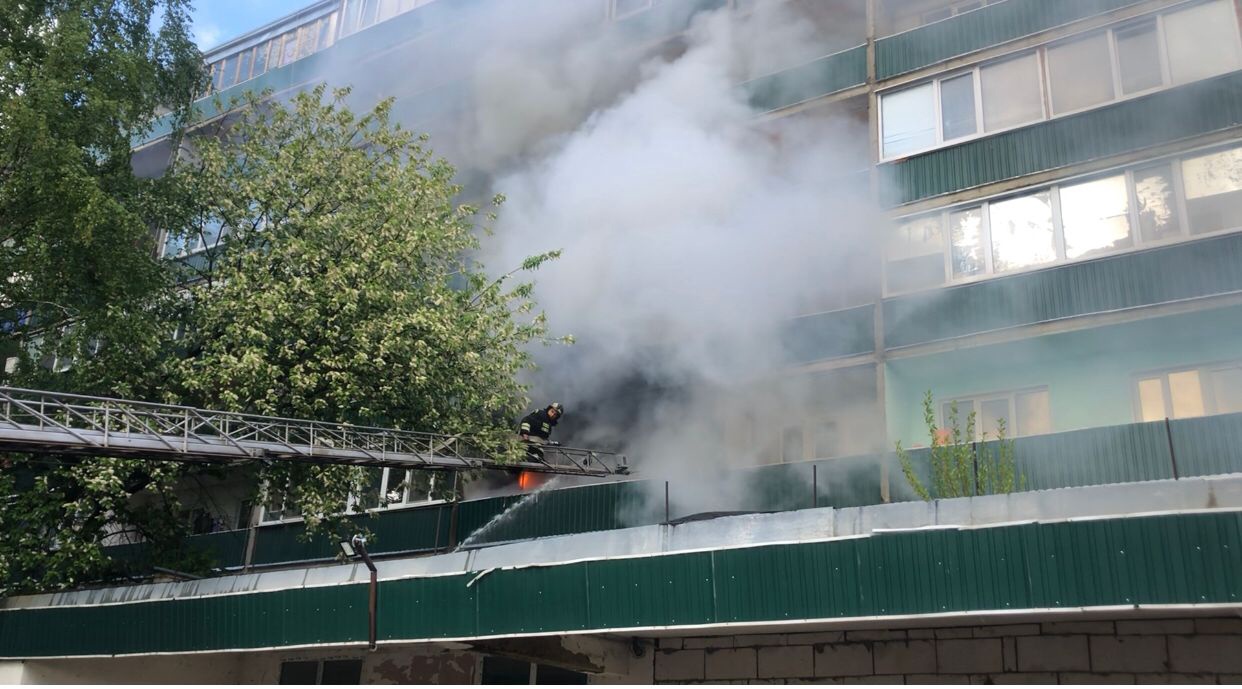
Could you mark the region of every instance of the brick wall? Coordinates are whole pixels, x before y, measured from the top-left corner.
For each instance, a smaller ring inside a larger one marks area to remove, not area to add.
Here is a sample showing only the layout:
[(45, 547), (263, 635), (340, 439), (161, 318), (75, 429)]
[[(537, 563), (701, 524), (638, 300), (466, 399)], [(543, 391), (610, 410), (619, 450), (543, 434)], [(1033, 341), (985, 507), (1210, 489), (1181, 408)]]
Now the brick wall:
[(656, 683), (716, 683), (730, 681), (765, 683), (1021, 683), (1242, 683), (1242, 619), (1233, 616), (1216, 618), (1025, 623), (994, 626), (724, 636), (659, 639), (654, 668)]

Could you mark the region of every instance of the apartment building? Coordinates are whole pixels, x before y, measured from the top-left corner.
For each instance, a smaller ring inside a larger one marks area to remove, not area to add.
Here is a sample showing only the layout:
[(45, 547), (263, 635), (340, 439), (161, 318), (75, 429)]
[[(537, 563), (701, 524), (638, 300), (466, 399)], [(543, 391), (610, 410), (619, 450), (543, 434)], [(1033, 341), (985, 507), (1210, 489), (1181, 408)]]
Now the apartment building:
[[(750, 489), (718, 510), (776, 513), (693, 520), (692, 484), (645, 479), (443, 503), (430, 500), (428, 478), (373, 520), (380, 570), (379, 651), (367, 652), (366, 569), (334, 563), (335, 546), (301, 541), (298, 517), (271, 506), (257, 513), (235, 503), (191, 544), (217, 555), (222, 577), (7, 600), (0, 617), (0, 655), (15, 682), (130, 677), (141, 668), (171, 680), (556, 682), (885, 679), (891, 681), (1236, 681), (1241, 674), (1240, 560), (1242, 439), (1242, 8), (1236, 0), (783, 0), (816, 39), (817, 51), (738, 79), (757, 128), (779, 130), (783, 122), (832, 119), (852, 133), (836, 165), (842, 187), (872, 200), (882, 216), (850, 275), (825, 275), (825, 299), (805, 305), (784, 329), (788, 363), (771, 377), (793, 393), (767, 418), (745, 409), (727, 425), (733, 443), (765, 465), (737, 473)], [(394, 96), (396, 117), (457, 156), (475, 100), (469, 44), (490, 11), (484, 0), (327, 0), (219, 46), (207, 55), (218, 95), (268, 88), (279, 94), (340, 74), (368, 74), (358, 102)], [(915, 503), (891, 448), (928, 445), (922, 404), (929, 390), (936, 424), (974, 412), (978, 442), (1006, 430), (1029, 493)], [(689, 24), (710, 12), (753, 13), (755, 0), (602, 0), (574, 5), (593, 41), (641, 56), (677, 57)], [(136, 146), (136, 165), (155, 174), (172, 154), (159, 131)], [(471, 158), (461, 167), (469, 190), (484, 190), (493, 171)], [(190, 260), (203, 246), (161, 243), (167, 258)], [(203, 118), (220, 116), (204, 101)]]

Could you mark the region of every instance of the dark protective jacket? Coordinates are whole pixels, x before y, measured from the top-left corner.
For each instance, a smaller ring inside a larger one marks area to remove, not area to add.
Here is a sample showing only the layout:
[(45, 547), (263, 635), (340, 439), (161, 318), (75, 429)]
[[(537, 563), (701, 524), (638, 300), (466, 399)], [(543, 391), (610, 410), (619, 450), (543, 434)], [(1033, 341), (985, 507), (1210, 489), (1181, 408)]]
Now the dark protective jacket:
[(558, 420), (549, 419), (546, 408), (531, 413), (521, 420), (519, 434), (527, 435), (545, 440), (549, 438), (553, 428), (557, 424)]

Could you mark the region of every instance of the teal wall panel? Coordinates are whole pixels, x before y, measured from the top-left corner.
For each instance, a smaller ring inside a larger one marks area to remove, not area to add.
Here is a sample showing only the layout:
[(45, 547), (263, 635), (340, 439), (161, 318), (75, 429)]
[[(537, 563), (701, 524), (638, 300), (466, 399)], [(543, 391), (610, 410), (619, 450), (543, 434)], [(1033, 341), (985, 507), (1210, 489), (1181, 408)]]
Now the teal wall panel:
[(741, 85), (751, 107), (755, 110), (765, 112), (779, 109), (866, 83), (867, 74), (866, 59), (866, 45), (828, 55), (807, 63), (748, 81)]
[(1236, 413), (1196, 418), (1174, 420), (1170, 422), (1170, 432), (1180, 476), (1198, 476), (1242, 472), (1242, 414)]
[(1019, 326), (1242, 290), (1242, 232), (1179, 244), (1063, 265), (984, 281), (884, 299), (883, 306), (886, 346), (897, 348)]
[(1139, 0), (1009, 0), (875, 41), (877, 79), (883, 80), (951, 58), (1029, 35), (1080, 19), (1132, 4)]
[(1234, 72), (1138, 98), (942, 148), (879, 165), (883, 204), (891, 207), (996, 182), (1130, 152), (1242, 125), (1242, 72)]
[(785, 324), (782, 334), (782, 342), (789, 363), (807, 363), (815, 361), (869, 353), (875, 350), (874, 329), (875, 305), (868, 304), (857, 307), (795, 318)]
[[(814, 619), (1134, 605), (1237, 603), (1242, 595), (1242, 512), (1215, 512), (954, 529), (875, 533), (866, 537), (658, 556), (626, 558), (383, 582), (380, 591), (379, 637), (388, 640), (533, 634), (737, 622), (778, 622)], [(0, 657), (200, 651), (363, 641), (366, 637), (366, 584), (350, 584), (160, 602), (0, 611)]]

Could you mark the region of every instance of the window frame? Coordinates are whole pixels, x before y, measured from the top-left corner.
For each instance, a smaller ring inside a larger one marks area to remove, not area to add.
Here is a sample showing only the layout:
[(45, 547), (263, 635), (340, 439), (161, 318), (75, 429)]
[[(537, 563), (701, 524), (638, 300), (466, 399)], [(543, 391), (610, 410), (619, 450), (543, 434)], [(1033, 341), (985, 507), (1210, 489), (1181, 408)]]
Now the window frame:
[[(1130, 386), (1131, 392), (1133, 418), (1135, 423), (1160, 423), (1167, 419), (1171, 421), (1179, 419), (1173, 415), (1172, 395), (1169, 375), (1193, 371), (1197, 373), (1199, 380), (1201, 399), (1204, 411), (1202, 415), (1181, 418), (1199, 418), (1230, 413), (1219, 411), (1219, 402), (1216, 397), (1214, 388), (1211, 383), (1211, 374), (1219, 371), (1242, 367), (1242, 359), (1222, 359), (1193, 364), (1144, 370), (1132, 373)], [(1157, 378), (1161, 385), (1163, 406), (1166, 417), (1144, 422), (1140, 386), (1141, 382)]]
[[(1050, 387), (1045, 384), (971, 394), (965, 393), (938, 400), (936, 410), (937, 414), (938, 430), (947, 429), (948, 419), (944, 407), (955, 402), (959, 403), (958, 418), (961, 432), (965, 434), (968, 415), (972, 411), (976, 413), (975, 437), (966, 442), (984, 442), (981, 412), (983, 403), (1006, 400), (1008, 405), (1007, 414), (1007, 430), (1006, 441), (1021, 437), (1033, 437), (1038, 434), (1017, 434), (1016, 430), (1018, 426), (1016, 400), (1019, 395), (1040, 392), (1047, 393), (1049, 402), (1048, 409), (1050, 430), (1048, 434), (1056, 433), (1055, 427), (1052, 423), (1052, 409)], [(972, 401), (972, 410), (966, 410), (959, 404), (967, 400)]]
[[(891, 232), (903, 224), (923, 217), (938, 216), (941, 229), (946, 280), (939, 284), (904, 290), (889, 290), (889, 256), (886, 237), (881, 253), (882, 297), (888, 298), (968, 284), (1008, 276), (1048, 269), (1109, 256), (1116, 256), (1241, 232), (1242, 221), (1232, 227), (1196, 234), (1191, 232), (1180, 163), (1186, 159), (1233, 149), (1242, 149), (1242, 139), (1223, 144), (1214, 143), (1163, 156), (1064, 178), (1050, 184), (1025, 187), (913, 214), (892, 217)], [(1133, 240), (1131, 246), (1114, 250), (1098, 250), (1076, 258), (1066, 258), (1063, 220), (1061, 216), (1060, 197), (1061, 187), (1119, 175), (1125, 175), (1129, 219)], [(990, 204), (1047, 190), (1051, 196), (1057, 257), (1052, 261), (999, 272), (994, 269)], [(1163, 239), (1146, 238), (1139, 223), (1134, 171), (1168, 164), (1175, 214), (1178, 224), (1177, 232)], [(982, 214), (982, 239), (985, 243), (985, 271), (975, 275), (955, 277), (952, 270), (952, 237), (948, 219), (951, 213), (980, 207)]]
[[(896, 161), (972, 140), (996, 135), (1042, 122), (1046, 122), (1145, 96), (1192, 82), (1173, 83), (1164, 19), (1165, 15), (1195, 6), (1219, 1), (1232, 3), (1234, 0), (1201, 0), (1194, 2), (1158, 9), (1102, 27), (1098, 27), (1065, 36), (1038, 46), (1020, 48), (971, 65), (877, 91), (877, 163)], [(1052, 85), (1047, 62), (1047, 49), (1084, 39), (1103, 31), (1107, 40), (1114, 97), (1106, 101), (1085, 107), (1058, 113), (1052, 111)], [(1026, 53), (1034, 53), (1037, 59), (1042, 113), (1038, 119), (986, 132), (982, 116), (982, 88), (980, 70), (990, 65), (1020, 58)], [(884, 134), (883, 103), (886, 95), (921, 86), (933, 83), (935, 122), (935, 144), (894, 155), (886, 155), (884, 148)], [(1160, 85), (1128, 94), (1123, 93), (1120, 72), (1120, 57), (1115, 31), (1136, 25), (1154, 17), (1156, 24), (1156, 35), (1162, 81)], [(943, 136), (943, 124), (941, 120), (941, 96), (939, 82), (969, 72), (974, 72), (976, 112), (976, 130), (974, 134), (947, 140)], [(1242, 26), (1235, 20), (1233, 35), (1235, 43), (1242, 55)]]

